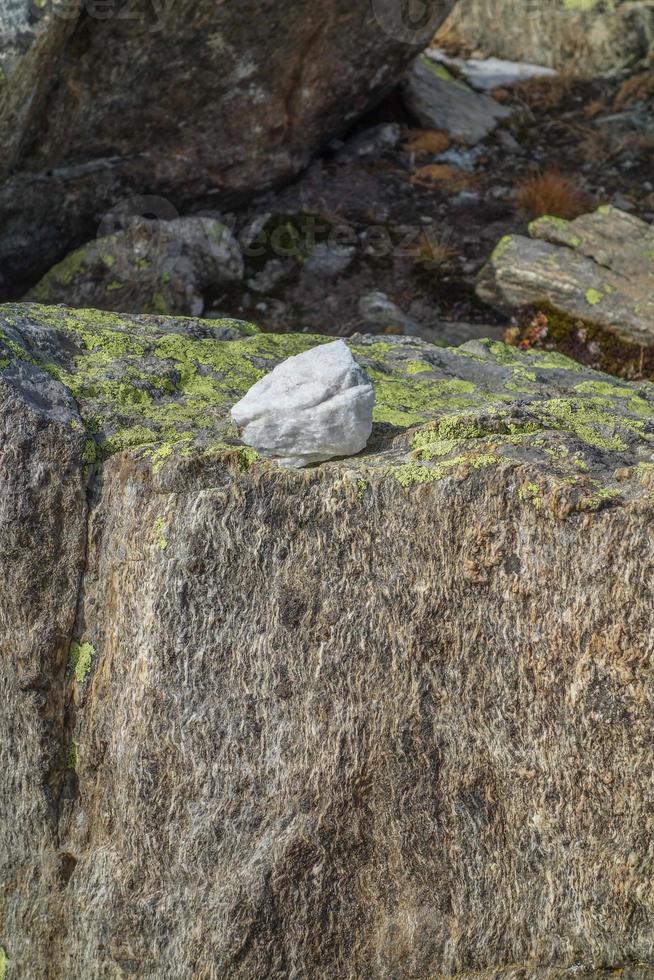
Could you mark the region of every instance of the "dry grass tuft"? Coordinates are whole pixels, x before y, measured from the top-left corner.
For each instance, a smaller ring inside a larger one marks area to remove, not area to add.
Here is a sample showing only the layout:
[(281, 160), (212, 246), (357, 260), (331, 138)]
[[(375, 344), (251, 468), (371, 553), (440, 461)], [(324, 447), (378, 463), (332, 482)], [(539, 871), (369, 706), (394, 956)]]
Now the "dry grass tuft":
[(634, 76), (626, 80), (619, 89), (615, 97), (613, 105), (616, 110), (628, 106), (637, 101), (644, 101), (650, 103), (654, 98), (654, 75), (650, 70)]
[(409, 134), (409, 139), (404, 148), (408, 152), (413, 153), (418, 156), (432, 155), (436, 156), (446, 151), (451, 146), (451, 139), (446, 133), (436, 130), (412, 130)]
[(516, 194), (518, 211), (523, 218), (530, 221), (544, 215), (550, 215), (566, 219), (572, 219), (589, 210), (591, 202), (585, 189), (577, 182), (556, 170), (548, 170), (527, 178), (518, 184)]
[(530, 79), (515, 86), (513, 91), (530, 109), (548, 111), (557, 108), (570, 93), (575, 81), (575, 76), (563, 73), (554, 77), (550, 76)]
[(449, 191), (456, 192), (472, 186), (475, 182), (474, 176), (455, 167), (445, 164), (431, 164), (420, 168), (411, 175), (411, 182), (424, 187), (434, 187), (439, 185)]
[(435, 233), (424, 230), (420, 234), (416, 243), (406, 250), (405, 254), (411, 257), (420, 265), (429, 269), (445, 266), (457, 256), (457, 250), (447, 243), (436, 237)]

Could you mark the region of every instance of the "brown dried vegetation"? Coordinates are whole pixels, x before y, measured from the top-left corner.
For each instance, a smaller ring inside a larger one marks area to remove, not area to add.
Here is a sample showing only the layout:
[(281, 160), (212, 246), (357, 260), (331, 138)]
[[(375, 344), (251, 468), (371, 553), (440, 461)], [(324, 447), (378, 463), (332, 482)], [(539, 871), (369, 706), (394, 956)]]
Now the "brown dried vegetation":
[(436, 130), (413, 130), (409, 132), (409, 139), (404, 148), (408, 152), (413, 153), (418, 156), (426, 156), (431, 155), (436, 156), (446, 151), (451, 146), (451, 139), (446, 133)]
[(518, 184), (516, 194), (517, 207), (521, 216), (529, 221), (544, 215), (550, 215), (566, 219), (572, 219), (589, 210), (592, 202), (582, 185), (556, 170), (549, 170), (529, 176)]

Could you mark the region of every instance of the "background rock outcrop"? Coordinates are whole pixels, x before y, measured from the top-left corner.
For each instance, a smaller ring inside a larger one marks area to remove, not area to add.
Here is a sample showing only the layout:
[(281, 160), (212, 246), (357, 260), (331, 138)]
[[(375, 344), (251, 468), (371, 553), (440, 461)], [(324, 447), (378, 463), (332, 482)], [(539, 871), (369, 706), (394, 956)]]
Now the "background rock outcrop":
[(330, 338), (263, 334), (239, 322), (139, 317), (35, 306), (0, 307), (0, 461), (2, 522), (0, 632), (5, 709), (1, 800), (17, 818), (0, 822), (2, 877), (0, 941), (7, 955), (7, 976), (60, 978), (301, 977), (566, 976), (601, 976), (609, 966), (645, 978), (654, 963), (652, 656), (654, 386), (620, 383), (556, 355), (472, 340), (461, 349), (437, 348), (417, 339), (352, 337), (348, 344), (376, 387), (375, 427), (366, 452), (301, 473), (277, 470), (240, 445), (228, 423), (229, 407), (280, 359)]
[(5, 289), (16, 295), (16, 282), (43, 273), (72, 247), (92, 238), (104, 213), (127, 195), (144, 194), (165, 199), (181, 212), (198, 202), (211, 207), (291, 177), (335, 134), (345, 129), (396, 80), (415, 52), (425, 45), (451, 6), (450, 0), (428, 0), (416, 21), (391, 0), (331, 0), (318, 6), (305, 0), (274, 4), (248, 0), (236, 6), (207, 0), (73, 5), (55, 0), (36, 6), (24, 0), (0, 15), (4, 80), (0, 84), (0, 181), (0, 263)]
[(458, 0), (444, 28), (444, 34), (451, 33), (473, 47), (482, 49), (489, 54), (513, 60), (527, 61), (584, 75), (613, 71), (630, 66), (646, 56), (654, 43), (654, 8), (649, 0), (539, 0), (535, 3), (530, 0), (504, 0), (499, 4), (489, 0)]
[[(126, 227), (121, 227), (112, 234), (101, 236), (76, 250), (52, 268), (28, 294), (26, 299), (47, 304), (64, 303), (78, 307), (141, 313), (170, 313), (195, 316), (204, 314), (206, 293), (225, 284), (241, 280), (244, 272), (244, 261), (239, 244), (226, 226), (214, 219), (196, 216), (160, 221), (151, 221), (127, 217)], [(115, 223), (121, 223), (118, 215)]]
[(654, 377), (654, 302), (651, 295), (654, 278), (654, 227), (634, 216), (609, 206), (603, 206), (593, 213), (569, 221), (546, 215), (529, 225), (530, 238), (514, 235), (503, 238), (480, 273), (477, 288), (478, 297), (504, 311), (518, 311), (531, 308), (533, 313), (542, 312), (546, 319), (548, 341), (587, 363), (626, 377)]

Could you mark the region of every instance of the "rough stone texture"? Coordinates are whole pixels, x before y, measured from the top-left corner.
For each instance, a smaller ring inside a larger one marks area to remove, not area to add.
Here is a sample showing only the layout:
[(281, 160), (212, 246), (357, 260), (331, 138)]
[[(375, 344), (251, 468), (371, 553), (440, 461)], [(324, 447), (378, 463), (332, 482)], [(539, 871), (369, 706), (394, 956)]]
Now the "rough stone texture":
[(365, 448), (372, 431), (374, 391), (365, 371), (358, 365), (346, 344), (341, 339), (329, 344), (321, 344), (309, 350), (286, 359), (253, 385), (231, 410), (231, 418), (243, 442), (253, 448), (264, 458), (273, 460), (285, 466), (299, 468), (333, 458), (355, 455)]
[[(402, 11), (393, 0), (331, 0), (318, 6), (309, 0), (244, 0), (239, 4), (200, 0), (81, 4), (77, 9), (62, 0), (33, 10), (32, 19), (38, 21), (20, 40), (21, 55), (0, 87), (0, 228), (0, 257), (5, 293), (36, 279), (74, 247), (92, 238), (103, 214), (123, 198), (140, 193), (165, 199), (181, 213), (195, 206), (221, 206), (236, 197), (287, 179), (306, 165), (315, 151), (344, 129), (397, 79), (415, 52), (423, 48), (451, 6), (451, 0), (427, 0), (418, 21), (402, 24)], [(18, 43), (20, 4), (13, 3), (11, 15), (0, 13), (4, 50)]]
[[(0, 933), (11, 978), (285, 978), (596, 977), (621, 967), (623, 977), (646, 979), (654, 970), (652, 576), (654, 569), (654, 386), (623, 384), (556, 355), (475, 341), (456, 351), (405, 338), (352, 338), (348, 344), (376, 387), (375, 429), (365, 454), (298, 473), (257, 461), (229, 432), (228, 411), (254, 380), (283, 358), (329, 338), (263, 335), (244, 325), (12, 306), (0, 308), (3, 509), (20, 516), (1, 555), (3, 667), (15, 688), (0, 798), (38, 821), (0, 821), (0, 851), (20, 886)], [(51, 815), (39, 816), (45, 771), (40, 733), (44, 712), (51, 712), (51, 751), (70, 766), (53, 783)], [(43, 664), (38, 698), (16, 679), (20, 664)], [(41, 403), (25, 390), (45, 363)], [(88, 534), (83, 538), (83, 462), (88, 486)], [(62, 678), (62, 648), (72, 639), (74, 661)], [(59, 883), (30, 869), (59, 863)], [(77, 422), (68, 396), (72, 391), (87, 432), (81, 443)]]
[(654, 42), (654, 4), (648, 0), (516, 0), (459, 0), (443, 28), (443, 34), (453, 34), (471, 46), (500, 57), (532, 62), (585, 75), (608, 72), (628, 66), (647, 55)]
[(654, 375), (654, 228), (636, 217), (608, 206), (570, 222), (546, 216), (532, 223), (529, 228), (531, 239), (521, 236), (505, 236), (478, 277), (477, 292), (480, 298), (505, 312), (527, 307), (544, 307), (554, 313), (549, 332), (550, 339), (564, 343), (580, 329), (584, 340), (574, 354), (616, 373)]
[(226, 282), (238, 281), (243, 277), (244, 263), (238, 242), (223, 224), (207, 217), (187, 217), (159, 221), (133, 220), (117, 232), (97, 239), (75, 251), (54, 267), (26, 296), (27, 300), (42, 303), (66, 303), (76, 307), (146, 313), (173, 313), (194, 316), (203, 314), (206, 294)]
[(423, 55), (416, 59), (407, 73), (403, 86), (404, 99), (410, 111), (423, 126), (446, 132), (461, 142), (474, 145), (482, 140), (495, 129), (499, 121), (510, 116), (512, 112), (490, 96), (475, 92), (464, 83), (456, 79), (442, 66)]
[(0, 942), (9, 955), (6, 977), (45, 978), (46, 967), (62, 932), (61, 890), (67, 864), (57, 831), (59, 811), (73, 791), (62, 753), (67, 722), (64, 674), (74, 621), (85, 550), (86, 502), (82, 460), (84, 430), (73, 399), (59, 383), (28, 363), (4, 359), (0, 376), (0, 601), (0, 686), (2, 690), (0, 737), (3, 776), (0, 797)]

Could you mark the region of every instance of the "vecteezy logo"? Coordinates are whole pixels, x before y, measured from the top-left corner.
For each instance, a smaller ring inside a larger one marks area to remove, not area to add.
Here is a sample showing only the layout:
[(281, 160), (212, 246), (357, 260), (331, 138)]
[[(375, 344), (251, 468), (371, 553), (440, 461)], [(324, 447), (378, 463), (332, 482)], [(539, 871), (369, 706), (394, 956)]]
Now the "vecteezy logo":
[(103, 239), (111, 239), (111, 250), (113, 258), (113, 270), (117, 278), (129, 282), (153, 281), (160, 278), (166, 265), (175, 259), (181, 248), (171, 233), (169, 223), (180, 216), (174, 206), (164, 198), (153, 196), (136, 196), (119, 201), (103, 216), (98, 229), (98, 248)]
[(442, 19), (443, 8), (440, 2), (434, 3), (434, 0), (371, 0), (374, 16), (384, 32), (394, 39), (412, 45), (427, 42), (436, 31)]

